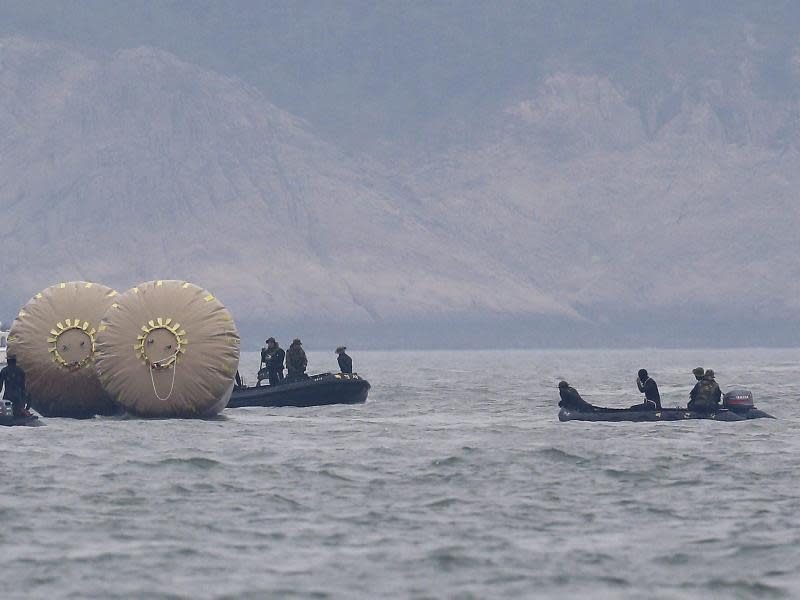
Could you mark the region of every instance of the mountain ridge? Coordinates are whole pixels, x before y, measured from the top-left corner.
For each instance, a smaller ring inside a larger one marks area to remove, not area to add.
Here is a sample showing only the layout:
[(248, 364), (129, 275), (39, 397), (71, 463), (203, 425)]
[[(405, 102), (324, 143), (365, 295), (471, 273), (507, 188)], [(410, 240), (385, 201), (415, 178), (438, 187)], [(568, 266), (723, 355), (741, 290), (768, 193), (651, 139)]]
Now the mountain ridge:
[[(491, 310), (576, 315), (572, 309), (526, 283), (514, 281), (500, 262), (477, 251), (451, 232), (434, 231), (418, 210), (398, 202), (366, 159), (356, 162), (310, 132), (306, 123), (269, 104), (256, 89), (183, 62), (161, 50), (139, 48), (90, 59), (79, 51), (14, 37), (1, 42), (3, 112), (0, 119), (17, 126), (7, 138), (0, 169), (7, 184), (0, 192), (0, 203), (9, 214), (0, 229), (0, 239), (12, 252), (7, 285), (30, 294), (53, 282), (73, 278), (95, 279), (122, 288), (149, 279), (186, 278), (211, 288), (239, 315), (266, 314), (270, 320), (300, 320), (310, 315), (339, 321), (372, 322), (424, 313), (463, 314)], [(2, 307), (6, 310), (26, 299), (16, 294)], [(45, 246), (55, 250), (59, 260), (38, 253)], [(15, 108), (23, 105), (34, 108), (29, 113)], [(502, 286), (504, 293), (500, 299), (494, 290)]]

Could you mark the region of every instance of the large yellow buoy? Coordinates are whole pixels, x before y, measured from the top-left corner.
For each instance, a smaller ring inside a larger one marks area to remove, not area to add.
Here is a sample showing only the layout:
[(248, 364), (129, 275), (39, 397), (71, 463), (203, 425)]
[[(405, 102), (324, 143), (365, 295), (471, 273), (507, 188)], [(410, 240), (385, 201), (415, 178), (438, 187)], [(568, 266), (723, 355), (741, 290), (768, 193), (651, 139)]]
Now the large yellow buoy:
[(12, 326), (8, 339), (8, 355), (16, 356), (18, 364), (26, 373), (26, 390), (30, 394), (32, 407), (43, 415), (52, 416), (85, 418), (99, 414), (103, 415), (112, 414), (118, 410), (99, 382), (94, 366), (96, 355), (96, 334), (101, 318), (111, 306), (117, 293), (104, 285), (86, 282), (68, 282), (52, 286), (35, 295), (19, 312)]
[(96, 368), (102, 385), (115, 401), (130, 413), (145, 417), (206, 417), (215, 415), (225, 407), (232, 391), (239, 360), (240, 339), (230, 312), (210, 292), (190, 283), (172, 280), (143, 283), (118, 296), (98, 327)]

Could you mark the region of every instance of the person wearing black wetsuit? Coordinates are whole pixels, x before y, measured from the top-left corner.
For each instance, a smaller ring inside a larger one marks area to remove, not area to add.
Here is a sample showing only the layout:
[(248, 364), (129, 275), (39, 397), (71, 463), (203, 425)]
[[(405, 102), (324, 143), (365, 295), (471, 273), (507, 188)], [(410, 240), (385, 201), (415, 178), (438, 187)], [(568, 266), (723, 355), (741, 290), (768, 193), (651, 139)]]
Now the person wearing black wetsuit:
[(262, 362), (265, 366), (269, 383), (271, 386), (280, 384), (283, 380), (284, 376), (283, 372), (284, 368), (285, 351), (281, 348), (273, 336), (266, 340), (267, 347), (262, 350)]
[(272, 351), (267, 366), (269, 377), (269, 381), (270, 385), (276, 385), (282, 382), (284, 378), (284, 369), (285, 351), (280, 347), (278, 342), (272, 338), (272, 340)]
[(568, 410), (585, 412), (594, 410), (594, 407), (589, 403), (582, 399), (579, 393), (565, 381), (560, 381), (558, 385), (560, 397), (559, 406)]
[(338, 356), (337, 359), (341, 374), (342, 373), (349, 374), (353, 374), (352, 359), (346, 353), (346, 346), (341, 346), (336, 348), (335, 352), (336, 352)]
[(12, 356), (7, 356), (7, 366), (0, 370), (0, 387), (4, 387), (4, 393), (3, 398), (12, 402), (13, 414), (14, 418), (28, 416), (25, 400), (25, 374), (23, 370), (16, 365), (16, 357)]
[(645, 402), (630, 407), (631, 410), (661, 410), (660, 396), (656, 382), (649, 375), (646, 369), (639, 369), (636, 382), (639, 391), (645, 394)]

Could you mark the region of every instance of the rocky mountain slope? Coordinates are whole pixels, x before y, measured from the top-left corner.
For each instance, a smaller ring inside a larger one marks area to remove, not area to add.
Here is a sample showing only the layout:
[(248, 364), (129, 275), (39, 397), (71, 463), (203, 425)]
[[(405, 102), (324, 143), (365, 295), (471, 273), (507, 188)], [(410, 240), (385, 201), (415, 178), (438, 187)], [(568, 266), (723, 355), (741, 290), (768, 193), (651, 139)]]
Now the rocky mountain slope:
[(214, 291), (241, 319), (265, 322), (384, 322), (427, 317), (500, 313), (575, 315), (574, 310), (515, 274), (500, 258), (489, 255), (455, 228), (432, 222), (418, 200), (381, 175), (382, 169), (365, 158), (351, 158), (314, 136), (307, 124), (270, 105), (258, 91), (232, 79), (194, 67), (156, 49), (138, 48), (106, 56), (67, 46), (11, 37), (0, 42), (0, 242), (6, 250), (2, 312), (9, 314), (41, 287), (73, 277), (96, 280), (122, 289), (151, 278), (178, 278), (196, 281)]
[(732, 86), (720, 81), (708, 81), (702, 90), (679, 89), (656, 110), (658, 121), (651, 125), (625, 94), (606, 78), (558, 72), (546, 80), (532, 97), (509, 107), (498, 120), (495, 135), (477, 149), (460, 150), (417, 170), (411, 179), (426, 183), (434, 218), (453, 223), (453, 215), (467, 235), (534, 285), (553, 292), (586, 317), (622, 322), (632, 314), (662, 319), (797, 320), (800, 267), (797, 257), (800, 223), (800, 153), (795, 129), (800, 103), (766, 101), (754, 94), (755, 82), (742, 75)]
[[(800, 214), (795, 191), (800, 188), (799, 102), (793, 94), (764, 94), (762, 74), (747, 51), (731, 58), (731, 71), (689, 82), (677, 75), (648, 97), (601, 74), (558, 68), (489, 120), (473, 143), (393, 163), (350, 152), (316, 135), (310, 124), (269, 103), (262, 91), (149, 47), (109, 53), (13, 36), (0, 41), (0, 240), (6, 252), (0, 308), (7, 316), (39, 288), (64, 279), (93, 279), (120, 288), (153, 278), (186, 278), (211, 288), (243, 323), (288, 335), (310, 330), (336, 337), (357, 327), (365, 340), (403, 339), (408, 346), (425, 337), (430, 345), (473, 343), (474, 336), (493, 345), (551, 343), (602, 343), (621, 332), (627, 343), (658, 343), (675, 331), (773, 328), (767, 337), (745, 336), (736, 343), (791, 343), (789, 323), (797, 323), (800, 265), (796, 259)], [(636, 337), (647, 323), (656, 323), (647, 339)]]

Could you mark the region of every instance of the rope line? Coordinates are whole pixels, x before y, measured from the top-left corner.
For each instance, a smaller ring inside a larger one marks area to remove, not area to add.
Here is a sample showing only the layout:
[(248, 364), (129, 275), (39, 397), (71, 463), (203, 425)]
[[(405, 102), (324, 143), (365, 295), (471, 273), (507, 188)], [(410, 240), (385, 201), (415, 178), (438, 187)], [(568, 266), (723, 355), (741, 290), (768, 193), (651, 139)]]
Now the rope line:
[[(175, 350), (177, 351), (171, 356), (150, 366), (149, 370), (153, 391), (156, 398), (163, 402), (168, 401), (174, 390), (174, 386), (177, 368), (177, 357), (179, 350)], [(157, 390), (154, 378), (153, 371), (156, 370), (158, 364), (171, 360), (175, 358), (175, 361), (172, 365), (172, 376), (170, 388), (168, 394), (162, 398), (159, 394)]]

